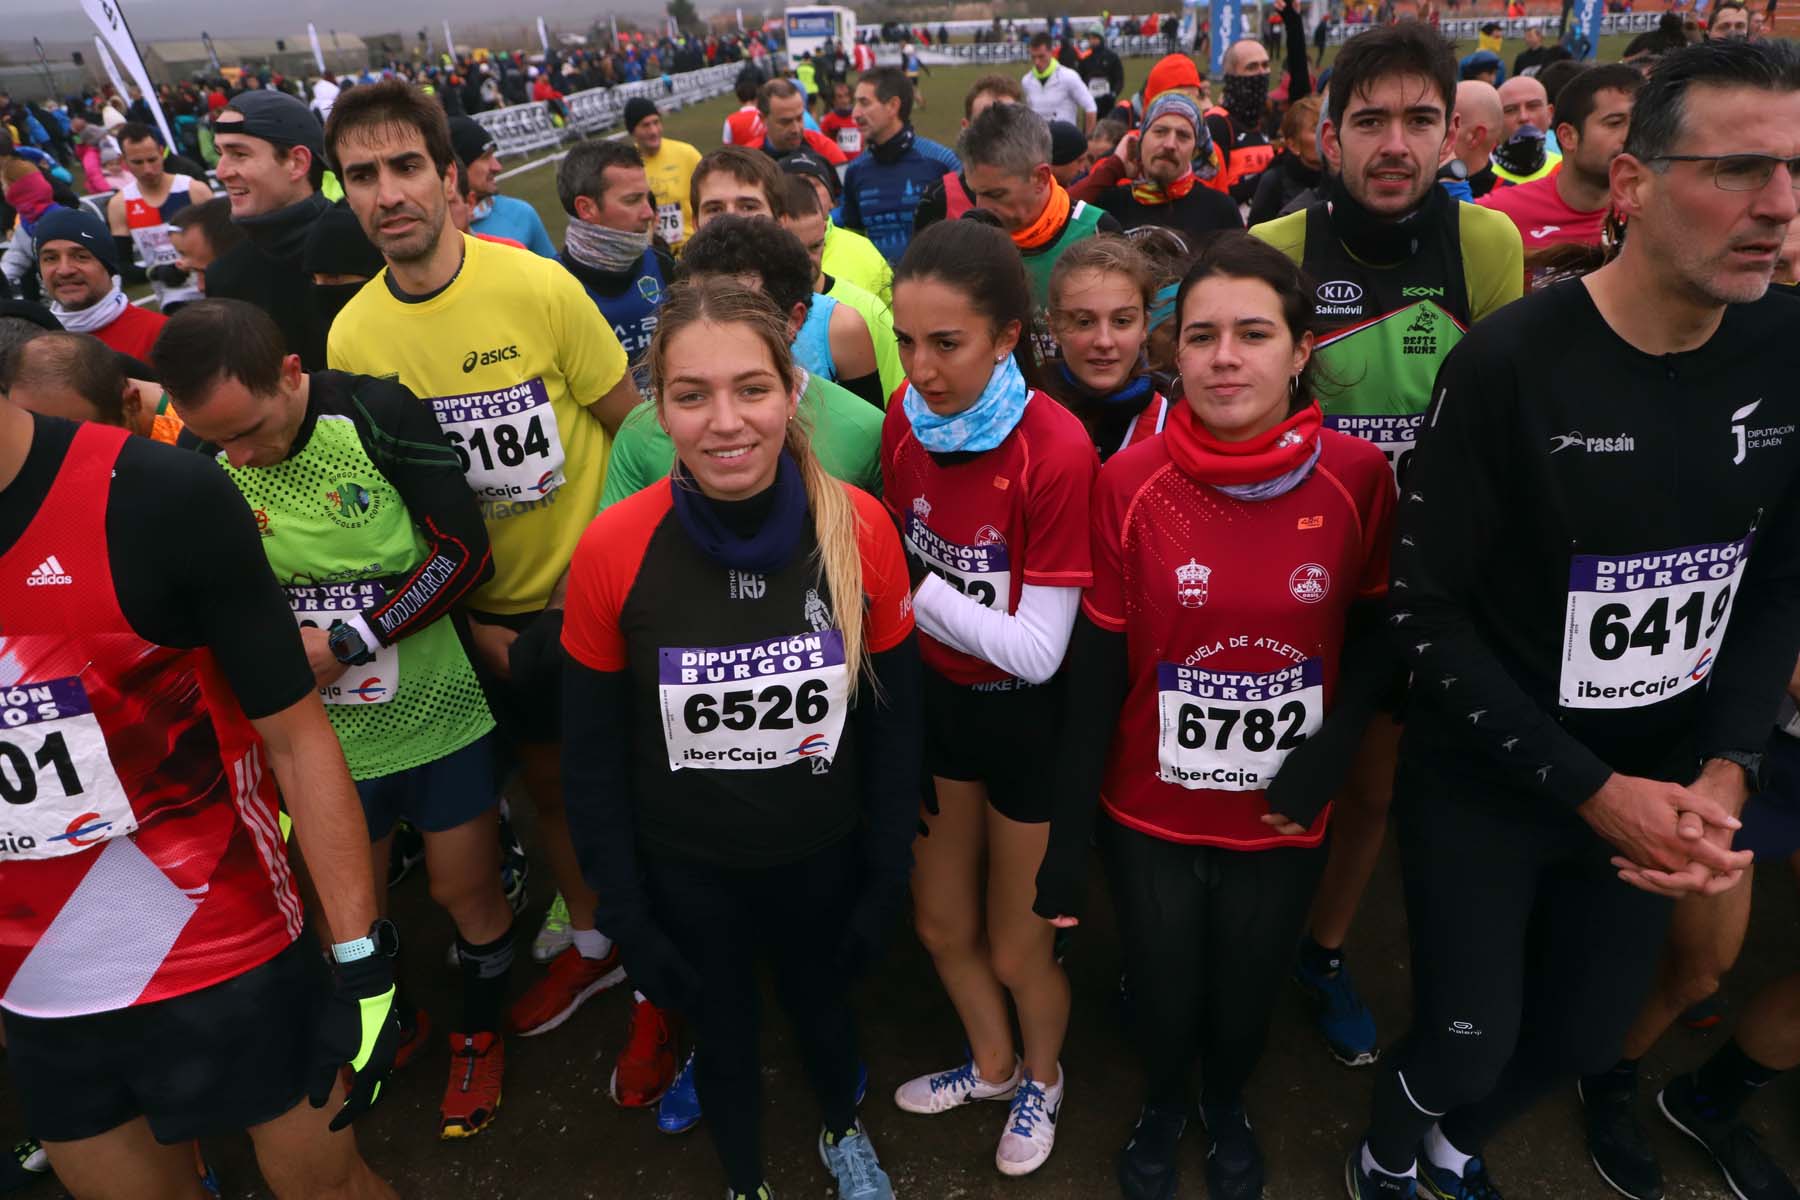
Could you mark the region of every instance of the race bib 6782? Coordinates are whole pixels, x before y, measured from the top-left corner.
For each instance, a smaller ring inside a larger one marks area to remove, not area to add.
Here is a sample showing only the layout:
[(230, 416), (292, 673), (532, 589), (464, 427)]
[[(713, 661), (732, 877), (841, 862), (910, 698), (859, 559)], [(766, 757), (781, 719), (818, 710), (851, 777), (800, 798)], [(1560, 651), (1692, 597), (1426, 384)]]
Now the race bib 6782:
[(1618, 556), (1576, 555), (1571, 560), (1558, 704), (1573, 709), (1630, 709), (1660, 703), (1706, 681), (1725, 635), (1752, 541), (1749, 535), (1737, 541), (1680, 547), (1667, 551)]

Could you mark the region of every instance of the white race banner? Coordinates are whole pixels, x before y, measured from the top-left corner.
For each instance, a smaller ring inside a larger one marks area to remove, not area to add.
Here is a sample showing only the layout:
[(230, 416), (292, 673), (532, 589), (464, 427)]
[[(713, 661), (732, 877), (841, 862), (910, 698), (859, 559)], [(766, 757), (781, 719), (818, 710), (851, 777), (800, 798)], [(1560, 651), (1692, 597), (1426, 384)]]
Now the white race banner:
[(308, 26), (309, 39), (317, 68), (321, 75), (326, 74), (326, 66), (315, 25), (309, 21)]
[[(177, 145), (122, 12), (121, 0), (81, 0), (82, 8), (93, 22), (104, 45), (112, 51), (150, 109), (168, 147), (175, 150)], [(121, 88), (121, 98), (129, 105), (131, 97), (128, 92)]]

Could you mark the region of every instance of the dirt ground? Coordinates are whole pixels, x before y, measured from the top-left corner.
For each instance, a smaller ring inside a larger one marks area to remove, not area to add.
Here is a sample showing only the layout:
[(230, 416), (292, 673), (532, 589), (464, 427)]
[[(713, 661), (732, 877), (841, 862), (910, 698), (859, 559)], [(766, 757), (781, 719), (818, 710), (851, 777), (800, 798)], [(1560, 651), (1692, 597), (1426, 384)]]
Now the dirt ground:
[[(494, 1200), (670, 1200), (720, 1196), (724, 1186), (704, 1126), (679, 1138), (659, 1134), (651, 1112), (619, 1110), (606, 1096), (611, 1061), (625, 1039), (631, 994), (623, 987), (597, 997), (563, 1027), (538, 1039), (509, 1039), (506, 1096), (496, 1123), (474, 1140), (447, 1144), (436, 1138), (436, 1105), (445, 1079), (446, 1055), (441, 1041), (394, 1078), (379, 1108), (357, 1126), (365, 1155), (407, 1197)], [(902, 1113), (890, 1101), (893, 1087), (914, 1074), (955, 1064), (962, 1047), (960, 1031), (922, 950), (907, 930), (898, 931), (885, 963), (860, 991), (862, 1030), (871, 1079), (863, 1116), (900, 1196), (909, 1200), (1070, 1200), (1117, 1195), (1111, 1166), (1139, 1108), (1139, 1075), (1114, 1006), (1119, 959), (1098, 868), (1092, 914), (1068, 956), (1076, 1007), (1063, 1063), (1069, 1081), (1055, 1156), (1034, 1177), (1010, 1181), (995, 1172), (992, 1155), (1006, 1112), (995, 1104), (924, 1119)], [(1339, 1164), (1365, 1117), (1373, 1075), (1336, 1065), (1311, 1025), (1300, 993), (1290, 987), (1278, 996), (1269, 1050), (1251, 1090), (1249, 1111), (1269, 1163), (1268, 1200), (1322, 1200), (1342, 1196)], [(1585, 1158), (1573, 1088), (1548, 1100), (1489, 1148), (1493, 1175), (1511, 1198), (1612, 1196)], [(1659, 1046), (1646, 1071), (1653, 1085), (1703, 1059), (1757, 985), (1800, 964), (1800, 908), (1791, 876), (1767, 869), (1757, 881), (1756, 912), (1744, 958), (1726, 984), (1727, 1021), (1706, 1035), (1678, 1029)], [(823, 1200), (834, 1192), (814, 1152), (817, 1115), (780, 1013), (770, 999), (765, 1042), (768, 1178), (780, 1197)], [(1409, 1005), (1408, 959), (1397, 875), (1391, 853), (1384, 860), (1350, 947), (1350, 961), (1380, 1022), (1384, 1044), (1403, 1033)], [(407, 976), (442, 1027), (455, 1011), (455, 975), (442, 965), (451, 925), (431, 904), (420, 872), (394, 893), (394, 914), (408, 943)], [(1698, 1149), (1656, 1119), (1650, 1130), (1667, 1172), (1671, 1200), (1730, 1196)], [(1752, 1120), (1784, 1162), (1800, 1174), (1800, 1076), (1773, 1084), (1753, 1105)], [(231, 1198), (265, 1197), (245, 1138), (210, 1141), (206, 1148)], [(1203, 1196), (1204, 1133), (1193, 1126), (1183, 1147), (1183, 1197)], [(552, 887), (540, 866), (522, 937), (535, 929)], [(11, 1136), (21, 1125), (9, 1090), (0, 1086), (0, 1131)], [(61, 1194), (52, 1179), (19, 1194), (23, 1200), (48, 1200)], [(537, 969), (522, 949), (514, 990), (522, 990)]]

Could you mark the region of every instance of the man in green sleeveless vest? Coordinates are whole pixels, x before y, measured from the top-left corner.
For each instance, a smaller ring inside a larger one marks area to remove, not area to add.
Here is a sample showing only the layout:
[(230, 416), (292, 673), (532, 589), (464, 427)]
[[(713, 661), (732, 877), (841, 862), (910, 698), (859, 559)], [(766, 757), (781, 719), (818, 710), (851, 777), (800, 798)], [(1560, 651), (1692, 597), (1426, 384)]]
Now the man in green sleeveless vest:
[[(1450, 133), (1458, 78), (1452, 48), (1424, 22), (1404, 22), (1363, 33), (1347, 42), (1334, 65), (1320, 137), (1332, 179), (1325, 200), (1250, 230), (1300, 263), (1314, 287), (1320, 400), (1329, 426), (1373, 441), (1402, 473), (1429, 403), (1438, 366), (1473, 323), (1522, 295), (1524, 278), (1522, 245), (1516, 227), (1491, 220), (1497, 213), (1454, 200), (1434, 182)], [(1352, 984), (1341, 949), (1384, 838), (1400, 726), (1391, 719), (1373, 721), (1338, 811), (1330, 858), (1314, 902), (1309, 936), (1303, 939), (1297, 976), (1318, 1000), (1318, 1022), (1334, 1055), (1351, 1066), (1375, 1062), (1377, 1034), (1373, 1017)]]
[[(163, 382), (187, 428), (182, 442), (216, 459), (252, 508), (270, 566), (287, 592), (321, 694), (362, 800), (382, 897), (393, 827), (404, 818), (422, 833), (432, 894), (456, 923), (464, 999), (450, 1038), (450, 1074), (440, 1116), (441, 1137), (468, 1137), (485, 1127), (499, 1107), (503, 1059), (500, 1019), (512, 957), (512, 914), (500, 884), (494, 721), (449, 613), (494, 572), (485, 526), (457, 454), (426, 407), (397, 382), (331, 371), (305, 373), (268, 315), (241, 301), (209, 300), (189, 305), (166, 327), (153, 355)], [(430, 1029), (425, 1013), (399, 1002), (408, 1037), (397, 1063), (422, 1046)]]
[(1051, 172), (1052, 136), (1047, 121), (1024, 105), (992, 104), (962, 131), (958, 146), (965, 179), (978, 207), (992, 214), (1018, 247), (1031, 281), (1035, 305), (1032, 340), (1040, 364), (1057, 354), (1048, 319), (1048, 285), (1053, 266), (1068, 247), (1098, 232), (1121, 232), (1118, 220), (1087, 203), (1073, 200)]

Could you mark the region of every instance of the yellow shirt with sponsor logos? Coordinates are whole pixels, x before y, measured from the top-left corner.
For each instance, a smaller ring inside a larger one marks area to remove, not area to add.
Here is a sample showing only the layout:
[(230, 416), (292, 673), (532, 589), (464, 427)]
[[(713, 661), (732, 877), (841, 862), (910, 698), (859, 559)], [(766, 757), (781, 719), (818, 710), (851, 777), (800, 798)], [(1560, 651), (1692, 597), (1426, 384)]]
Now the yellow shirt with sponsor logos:
[(678, 252), (695, 230), (695, 220), (691, 205), (691, 183), (693, 172), (702, 156), (695, 146), (665, 136), (657, 153), (644, 159), (647, 180), (653, 194), (657, 211), (656, 231), (672, 249)]
[(486, 519), (495, 567), (494, 577), (472, 596), (473, 608), (504, 615), (541, 610), (600, 502), (611, 439), (589, 406), (612, 390), (627, 369), (626, 357), (612, 331), (575, 278), (554, 261), (525, 251), (464, 236), (464, 264), (452, 283), (423, 301), (402, 300), (389, 287), (385, 271), (360, 290), (333, 322), (328, 339), (329, 365), (340, 370), (397, 379), (428, 405), (460, 457)]

